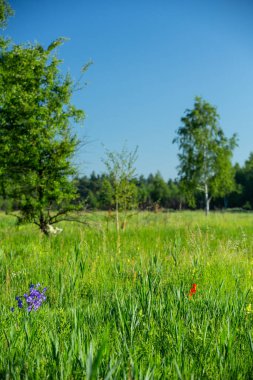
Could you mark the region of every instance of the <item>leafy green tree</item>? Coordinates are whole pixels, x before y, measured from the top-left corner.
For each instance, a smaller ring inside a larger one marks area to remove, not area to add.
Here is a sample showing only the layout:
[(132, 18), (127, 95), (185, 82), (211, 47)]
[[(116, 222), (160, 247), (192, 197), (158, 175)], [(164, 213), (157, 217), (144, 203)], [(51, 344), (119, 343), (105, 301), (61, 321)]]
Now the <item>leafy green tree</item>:
[(67, 213), (73, 209), (73, 201), (76, 197), (76, 189), (71, 178), (77, 173), (72, 163), (72, 159), (79, 142), (76, 136), (72, 133), (70, 121), (77, 123), (84, 119), (84, 112), (74, 107), (71, 102), (74, 85), (69, 75), (62, 76), (59, 69), (60, 61), (53, 52), (56, 47), (60, 45), (65, 40), (61, 38), (52, 43), (46, 50), (38, 44), (2, 46), (0, 53), (0, 168), (1, 192), (16, 200), (20, 211), (19, 218), (22, 222), (34, 222), (45, 234), (49, 225), (60, 221)]
[[(150, 191), (150, 195), (153, 203), (157, 205), (157, 206), (166, 207), (168, 202), (168, 195), (169, 195), (167, 183), (165, 182), (160, 173), (161, 172), (157, 172), (154, 176), (148, 178), (150, 183), (149, 185)], [(152, 182), (151, 180), (152, 177)]]
[(108, 177), (108, 176), (103, 175), (102, 180), (102, 184), (101, 189), (99, 193), (99, 201), (100, 209), (106, 210), (110, 210), (110, 209), (114, 203), (114, 191), (110, 180)]
[(7, 21), (8, 17), (13, 15), (14, 12), (9, 4), (6, 0), (0, 0), (0, 27), (2, 28), (6, 26)]
[(248, 205), (247, 209), (251, 208), (252, 210), (253, 206), (253, 153), (251, 152), (248, 159), (246, 160), (243, 169), (242, 167), (243, 183), (243, 188), (244, 202), (243, 206), (245, 209), (247, 204)]
[(169, 208), (177, 209), (181, 210), (185, 201), (183, 194), (180, 187), (180, 183), (177, 182), (170, 179), (168, 182), (168, 203), (167, 208), (169, 205)]
[(120, 228), (119, 211), (123, 211), (124, 217), (123, 223), (125, 226), (126, 211), (135, 207), (136, 207), (137, 191), (136, 186), (132, 180), (133, 180), (135, 173), (135, 164), (137, 157), (137, 147), (133, 152), (129, 152), (124, 146), (123, 149), (119, 152), (106, 151), (106, 157), (103, 161), (106, 167), (109, 178), (112, 186), (113, 192), (112, 205), (115, 209), (116, 222), (116, 226), (118, 233)]
[(178, 156), (179, 158), (179, 177), (185, 193), (193, 205), (194, 201), (194, 193), (198, 190), (204, 191), (205, 196), (205, 206), (206, 214), (208, 214), (210, 202), (212, 197), (223, 196), (230, 192), (234, 187), (234, 170), (231, 162), (232, 154), (237, 142), (236, 135), (234, 135), (230, 138), (226, 138), (222, 129), (218, 124), (219, 118), (216, 108), (200, 98), (196, 96), (193, 110), (186, 109), (186, 114), (181, 120), (183, 125), (177, 129), (177, 137), (172, 141), (178, 143), (180, 152)]
[(232, 207), (239, 207), (247, 209), (253, 209), (253, 153), (251, 152), (248, 159), (247, 159), (241, 168), (237, 163), (235, 166), (235, 175), (237, 186), (236, 191), (231, 193), (228, 200)]
[(134, 182), (137, 188), (137, 202), (140, 209), (149, 209), (152, 205), (152, 203), (150, 195), (150, 190), (149, 188), (147, 179), (142, 175), (135, 179), (134, 178)]
[(89, 185), (90, 181), (88, 177), (87, 176), (83, 176), (83, 177), (75, 179), (77, 190), (79, 195), (79, 199), (86, 200), (88, 196), (90, 190)]

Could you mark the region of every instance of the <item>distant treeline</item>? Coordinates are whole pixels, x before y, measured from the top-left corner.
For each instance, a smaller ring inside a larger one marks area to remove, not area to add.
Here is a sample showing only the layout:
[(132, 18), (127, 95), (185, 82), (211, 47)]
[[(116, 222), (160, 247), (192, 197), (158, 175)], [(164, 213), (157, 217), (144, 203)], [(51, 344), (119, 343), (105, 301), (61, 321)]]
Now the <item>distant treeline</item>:
[[(131, 202), (132, 208), (143, 210), (171, 209), (176, 210), (191, 208), (184, 196), (183, 192), (178, 181), (170, 179), (166, 182), (158, 171), (156, 174), (150, 174), (147, 178), (142, 175), (133, 179), (132, 182), (134, 189)], [(75, 179), (79, 200), (83, 203), (85, 208), (89, 210), (114, 210), (114, 191), (112, 182), (109, 175), (92, 172), (89, 176), (85, 176)], [(248, 159), (241, 168), (237, 163), (234, 168), (235, 172), (235, 190), (223, 198), (212, 199), (211, 205), (211, 209), (221, 209), (228, 208), (249, 210), (253, 210), (253, 153), (251, 153)], [(196, 206), (197, 209), (204, 209), (204, 201), (203, 192), (197, 190), (195, 194)], [(6, 199), (0, 198), (0, 209), (4, 210), (8, 210), (10, 201), (7, 193)]]
[[(159, 172), (155, 174), (150, 174), (146, 179), (143, 175), (132, 180), (136, 190), (133, 201), (133, 205), (143, 210), (155, 210), (160, 208), (177, 210), (190, 208), (184, 196), (179, 183), (175, 180), (171, 180), (165, 181)], [(241, 168), (237, 163), (234, 168), (235, 172), (235, 190), (229, 194), (224, 198), (220, 198), (212, 199), (211, 206), (212, 209), (237, 208), (248, 210), (253, 209), (253, 153), (251, 153), (249, 158)], [(105, 174), (98, 175), (94, 172), (89, 176), (84, 176), (76, 180), (78, 190), (81, 200), (85, 201), (87, 209), (93, 209), (108, 210), (112, 209), (114, 192), (109, 176)], [(195, 197), (196, 201), (196, 209), (204, 209), (204, 201), (203, 192), (196, 191)]]

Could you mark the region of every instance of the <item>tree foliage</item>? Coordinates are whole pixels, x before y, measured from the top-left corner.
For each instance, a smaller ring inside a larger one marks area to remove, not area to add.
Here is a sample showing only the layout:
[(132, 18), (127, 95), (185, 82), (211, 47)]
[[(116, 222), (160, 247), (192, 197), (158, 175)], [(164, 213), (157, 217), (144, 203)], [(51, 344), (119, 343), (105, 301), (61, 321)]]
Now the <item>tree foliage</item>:
[(253, 209), (253, 152), (251, 152), (248, 159), (247, 159), (242, 167), (236, 164), (235, 169), (235, 179), (237, 185), (235, 191), (230, 194), (228, 198), (228, 201), (231, 207), (240, 207), (244, 209)]
[(59, 67), (60, 61), (53, 53), (54, 49), (63, 41), (59, 39), (45, 49), (40, 44), (18, 45), (5, 45), (0, 52), (0, 174), (2, 194), (15, 199), (21, 212), (20, 220), (37, 224), (44, 233), (48, 225), (57, 222), (72, 208), (72, 202), (76, 196), (76, 190), (70, 178), (77, 173), (72, 163), (72, 158), (78, 144), (78, 138), (72, 133), (70, 121), (79, 122), (84, 119), (84, 112), (71, 104), (71, 98), (73, 90), (73, 83), (69, 75), (61, 75)]
[[(112, 202), (111, 206), (115, 209), (116, 213), (116, 226), (119, 231), (119, 210), (123, 211), (126, 216), (126, 210), (136, 207), (136, 203), (137, 193), (135, 184), (132, 180), (135, 174), (135, 164), (137, 157), (137, 147), (133, 152), (126, 150), (128, 149), (124, 146), (120, 152), (106, 151), (106, 157), (103, 161), (106, 167), (108, 175), (110, 180), (112, 192)], [(107, 186), (108, 189), (108, 183)]]
[(223, 196), (232, 190), (234, 185), (234, 173), (231, 161), (233, 150), (236, 145), (236, 134), (230, 138), (226, 138), (223, 131), (219, 125), (219, 116), (215, 107), (196, 96), (193, 110), (186, 109), (186, 114), (181, 120), (183, 125), (177, 129), (177, 137), (172, 141), (178, 143), (180, 152), (178, 156), (179, 158), (179, 176), (182, 187), (188, 197), (194, 204), (194, 193), (198, 190), (204, 191), (205, 195), (206, 213), (209, 209), (209, 204), (212, 197)]
[(14, 13), (11, 7), (7, 1), (5, 0), (0, 0), (0, 27), (3, 28), (6, 26), (8, 17), (13, 15)]

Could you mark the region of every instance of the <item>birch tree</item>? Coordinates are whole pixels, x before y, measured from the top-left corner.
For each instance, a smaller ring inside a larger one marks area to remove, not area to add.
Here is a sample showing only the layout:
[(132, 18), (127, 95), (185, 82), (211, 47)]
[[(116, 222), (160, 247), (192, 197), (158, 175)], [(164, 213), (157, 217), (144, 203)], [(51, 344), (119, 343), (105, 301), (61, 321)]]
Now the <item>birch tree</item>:
[(194, 195), (197, 190), (201, 190), (204, 194), (206, 215), (208, 214), (212, 197), (224, 196), (234, 189), (234, 170), (231, 162), (233, 151), (238, 142), (235, 133), (231, 138), (227, 138), (219, 124), (219, 116), (215, 107), (211, 105), (200, 97), (196, 97), (193, 109), (186, 109), (185, 116), (181, 118), (182, 125), (176, 130), (177, 136), (172, 143), (177, 143), (179, 147), (179, 161), (178, 172), (179, 178), (184, 190), (184, 192), (191, 204), (194, 205)]
[(113, 194), (112, 201), (112, 205), (115, 209), (115, 215), (116, 227), (118, 234), (120, 227), (119, 212), (122, 211), (124, 216), (123, 224), (125, 225), (126, 219), (126, 212), (136, 206), (137, 190), (135, 185), (132, 181), (135, 175), (135, 164), (137, 157), (137, 147), (133, 152), (126, 150), (128, 149), (124, 146), (120, 152), (106, 151), (106, 157), (103, 161), (106, 167), (108, 175), (112, 185)]

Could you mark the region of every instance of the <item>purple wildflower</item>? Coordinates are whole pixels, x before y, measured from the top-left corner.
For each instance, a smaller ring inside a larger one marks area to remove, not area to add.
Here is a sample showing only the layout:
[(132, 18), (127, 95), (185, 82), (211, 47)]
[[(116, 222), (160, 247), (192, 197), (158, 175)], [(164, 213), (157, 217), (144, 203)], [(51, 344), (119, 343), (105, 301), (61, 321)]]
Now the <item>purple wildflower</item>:
[(40, 286), (39, 282), (36, 286), (32, 284), (30, 286), (30, 291), (29, 295), (25, 294), (24, 295), (24, 299), (25, 297), (28, 307), (28, 309), (27, 309), (29, 312), (33, 310), (35, 310), (36, 311), (46, 299), (45, 292), (48, 289), (46, 288), (45, 288), (40, 292), (38, 289)]
[(20, 296), (16, 296), (16, 298), (14, 299), (16, 299), (18, 303), (18, 307), (21, 308), (23, 308), (23, 303)]
[[(28, 312), (31, 312), (32, 310), (36, 311), (42, 304), (46, 299), (45, 293), (47, 289), (46, 287), (41, 291), (38, 290), (40, 286), (39, 282), (38, 284), (35, 285), (31, 284), (30, 287), (29, 291), (30, 290), (29, 294), (25, 293), (23, 296), (26, 302), (28, 307), (27, 308)], [(18, 308), (23, 308), (23, 304), (22, 300), (20, 296), (17, 296), (16, 299), (18, 303)], [(11, 311), (14, 311), (14, 308), (12, 308)]]

